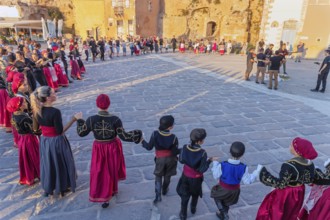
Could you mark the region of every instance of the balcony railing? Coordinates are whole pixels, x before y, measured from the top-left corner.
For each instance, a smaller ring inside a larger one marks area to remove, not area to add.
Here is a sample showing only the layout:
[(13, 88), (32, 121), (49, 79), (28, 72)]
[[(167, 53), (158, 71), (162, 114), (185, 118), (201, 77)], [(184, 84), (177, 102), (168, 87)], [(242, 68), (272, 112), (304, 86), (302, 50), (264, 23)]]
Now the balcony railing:
[(114, 14), (117, 16), (123, 16), (124, 14), (124, 7), (122, 6), (115, 6), (114, 9)]

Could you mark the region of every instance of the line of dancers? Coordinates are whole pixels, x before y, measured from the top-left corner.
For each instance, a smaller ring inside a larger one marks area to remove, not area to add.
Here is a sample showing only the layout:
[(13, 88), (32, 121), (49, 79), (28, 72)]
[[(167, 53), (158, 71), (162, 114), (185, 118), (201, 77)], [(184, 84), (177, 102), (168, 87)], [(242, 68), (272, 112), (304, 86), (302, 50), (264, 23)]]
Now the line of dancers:
[[(283, 163), (278, 177), (271, 174), (264, 166), (260, 165), (250, 174), (248, 166), (240, 161), (246, 151), (243, 142), (235, 141), (230, 148), (230, 158), (226, 160), (208, 156), (206, 150), (202, 147), (207, 136), (206, 130), (201, 128), (193, 129), (190, 134), (190, 143), (179, 148), (178, 138), (171, 131), (174, 127), (174, 118), (170, 114), (161, 117), (158, 129), (152, 132), (149, 142), (145, 141), (140, 130), (126, 131), (120, 118), (109, 112), (110, 102), (109, 96), (102, 94), (97, 97), (96, 102), (98, 112), (84, 120), (81, 112), (73, 115), (71, 119), (65, 126), (62, 121), (61, 111), (53, 106), (57, 97), (54, 89), (48, 86), (43, 86), (36, 89), (31, 95), (30, 103), (33, 115), (28, 115), (29, 103), (21, 96), (14, 97), (9, 100), (7, 106), (8, 110), (13, 113), (13, 123), (18, 134), (20, 183), (30, 185), (40, 178), (41, 186), (44, 191), (44, 196), (55, 195), (65, 196), (67, 192), (75, 192), (77, 176), (74, 159), (69, 142), (64, 133), (76, 122), (78, 135), (83, 137), (92, 132), (95, 139), (92, 148), (89, 200), (93, 202), (102, 203), (102, 208), (107, 208), (111, 199), (118, 193), (118, 181), (126, 179), (126, 171), (125, 160), (121, 141), (132, 142), (139, 144), (147, 150), (155, 149), (155, 194), (154, 205), (161, 205), (162, 197), (168, 193), (171, 177), (177, 174), (177, 162), (183, 163), (182, 173), (177, 185), (176, 190), (181, 199), (180, 219), (187, 219), (189, 200), (191, 214), (195, 214), (197, 210), (199, 197), (203, 197), (202, 186), (204, 175), (212, 164), (211, 172), (218, 183), (212, 188), (210, 195), (218, 209), (216, 215), (219, 219), (228, 220), (230, 207), (238, 202), (240, 194), (240, 184), (250, 184), (259, 179), (264, 185), (275, 188), (264, 199), (258, 211), (256, 219), (260, 220), (295, 219), (329, 219), (330, 173), (330, 159), (325, 162), (326, 172), (314, 167), (313, 161), (318, 155), (311, 142), (299, 137), (293, 139), (289, 148), (293, 158)], [(313, 184), (311, 192), (304, 205), (305, 189), (305, 184)]]

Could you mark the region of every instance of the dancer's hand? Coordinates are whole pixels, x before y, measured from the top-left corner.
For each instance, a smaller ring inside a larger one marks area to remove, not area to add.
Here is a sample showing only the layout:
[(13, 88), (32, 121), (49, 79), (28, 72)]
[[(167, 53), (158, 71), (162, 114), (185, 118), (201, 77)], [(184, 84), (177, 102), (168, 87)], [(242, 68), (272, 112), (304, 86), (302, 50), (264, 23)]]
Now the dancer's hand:
[(330, 164), (330, 157), (326, 162), (325, 160), (324, 167), (327, 168)]
[(81, 113), (83, 112), (77, 112), (79, 113), (75, 113), (74, 118), (75, 120), (82, 119), (83, 114)]

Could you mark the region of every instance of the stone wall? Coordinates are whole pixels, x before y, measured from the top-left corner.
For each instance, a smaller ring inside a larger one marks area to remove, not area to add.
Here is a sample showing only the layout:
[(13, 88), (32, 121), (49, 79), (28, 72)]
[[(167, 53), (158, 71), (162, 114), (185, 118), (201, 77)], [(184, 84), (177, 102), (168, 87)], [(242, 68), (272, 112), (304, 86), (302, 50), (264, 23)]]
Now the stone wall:
[(250, 29), (251, 36), (250, 41), (253, 42), (257, 42), (262, 15), (264, 0), (182, 0), (178, 1), (165, 1), (165, 15), (163, 21), (163, 25), (164, 35), (168, 37), (175, 35), (178, 37), (183, 37), (193, 39), (203, 38), (207, 37), (212, 39), (217, 38), (224, 38), (228, 40), (246, 41), (248, 37), (249, 16), (251, 16)]

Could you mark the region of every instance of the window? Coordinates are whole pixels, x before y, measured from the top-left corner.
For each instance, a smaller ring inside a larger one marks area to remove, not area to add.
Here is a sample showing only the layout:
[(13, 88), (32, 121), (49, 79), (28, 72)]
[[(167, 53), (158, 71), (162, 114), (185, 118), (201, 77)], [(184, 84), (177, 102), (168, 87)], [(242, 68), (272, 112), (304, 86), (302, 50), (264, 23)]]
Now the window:
[(130, 6), (130, 0), (126, 0), (125, 3), (126, 8), (129, 8)]
[(271, 27), (274, 28), (278, 28), (279, 27), (279, 23), (277, 21), (273, 21), (271, 24)]
[(133, 20), (128, 20), (128, 33), (131, 37), (132, 36), (134, 35), (134, 31)]
[(116, 7), (117, 6), (116, 2), (117, 4), (117, 0), (112, 0), (112, 7)]
[(118, 20), (117, 23), (117, 36), (121, 37), (124, 33), (123, 24), (123, 20)]

